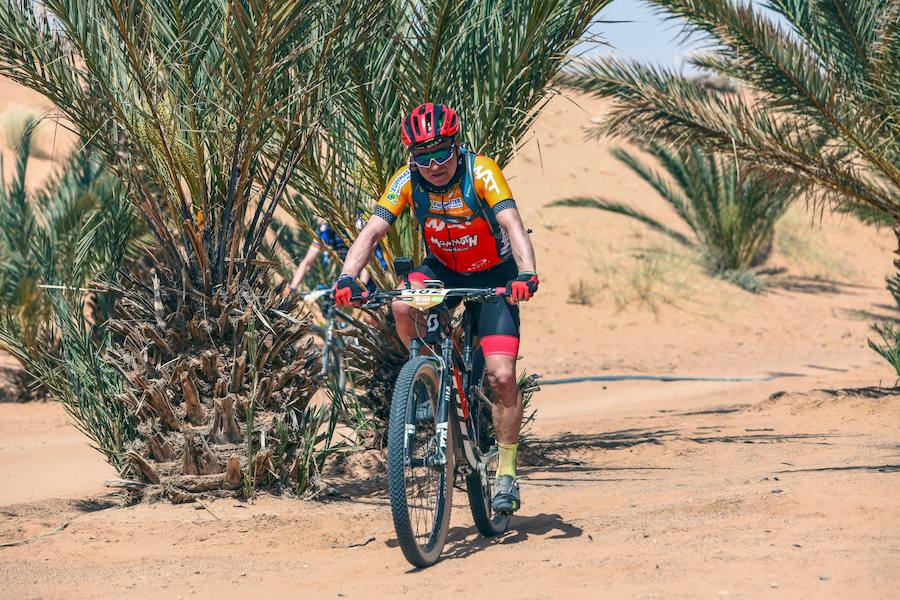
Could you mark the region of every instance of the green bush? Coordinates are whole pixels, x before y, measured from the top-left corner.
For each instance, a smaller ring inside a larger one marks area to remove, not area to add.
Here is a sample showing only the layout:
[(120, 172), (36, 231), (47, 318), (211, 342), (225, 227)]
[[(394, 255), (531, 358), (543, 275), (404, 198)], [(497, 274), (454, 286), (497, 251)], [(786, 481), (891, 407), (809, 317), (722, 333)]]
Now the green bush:
[(138, 253), (140, 233), (122, 188), (87, 149), (74, 153), (61, 174), (30, 195), (24, 185), (30, 146), (30, 128), (26, 128), (17, 145), (17, 168), (11, 183), (0, 190), (0, 220), (7, 224), (0, 239), (0, 347), (9, 352), (26, 368), (29, 385), (37, 385), (64, 406), (76, 425), (117, 470), (124, 471), (123, 451), (136, 434), (135, 422), (127, 406), (116, 398), (122, 389), (119, 373), (103, 359), (112, 339), (105, 325), (113, 312), (114, 300), (96, 280), (111, 281), (125, 261)]
[(616, 147), (612, 152), (616, 158), (654, 188), (673, 209), (692, 234), (689, 238), (630, 205), (597, 197), (575, 197), (552, 202), (554, 206), (591, 207), (633, 218), (700, 254), (710, 272), (751, 291), (759, 290), (759, 283), (748, 269), (764, 261), (771, 247), (776, 222), (785, 212), (796, 195), (796, 185), (793, 178), (775, 182), (757, 171), (751, 170), (732, 157), (711, 155), (697, 145), (676, 149), (658, 144), (649, 144), (645, 149), (665, 171), (663, 175), (640, 160), (634, 153)]
[(126, 253), (137, 254), (139, 235), (121, 185), (88, 148), (73, 153), (61, 172), (34, 192), (28, 192), (25, 183), (32, 151), (33, 132), (36, 120), (25, 124), (18, 139), (9, 140), (16, 157), (14, 173), (8, 184), (0, 185), (0, 220), (4, 225), (0, 234), (0, 326), (5, 334), (0, 340), (0, 347), (10, 352), (28, 369), (30, 361), (44, 350), (59, 346), (59, 332), (52, 327), (54, 309), (51, 298), (41, 286), (49, 285), (47, 264), (53, 262), (52, 277), (62, 277), (66, 286), (80, 288), (104, 271), (111, 262), (117, 265)]

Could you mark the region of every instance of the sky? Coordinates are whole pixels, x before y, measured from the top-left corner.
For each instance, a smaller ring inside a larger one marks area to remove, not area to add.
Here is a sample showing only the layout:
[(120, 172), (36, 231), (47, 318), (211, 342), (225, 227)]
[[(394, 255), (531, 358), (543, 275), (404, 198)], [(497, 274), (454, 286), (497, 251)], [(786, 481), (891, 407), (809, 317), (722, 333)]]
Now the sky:
[(686, 58), (689, 53), (702, 47), (702, 40), (697, 36), (687, 42), (680, 37), (681, 25), (676, 21), (671, 21), (657, 14), (641, 0), (615, 0), (599, 14), (598, 19), (605, 21), (627, 21), (616, 23), (598, 23), (591, 27), (591, 33), (599, 36), (609, 46), (603, 45), (589, 50), (589, 54), (615, 55), (621, 58), (629, 58), (652, 64), (680, 69), (684, 68), (685, 72), (694, 72), (693, 68), (686, 64)]
[[(697, 33), (689, 40), (684, 40), (681, 36), (681, 20), (671, 20), (659, 15), (642, 0), (615, 0), (598, 15), (598, 19), (608, 21), (627, 21), (620, 23), (597, 23), (591, 28), (590, 33), (599, 36), (608, 46), (591, 47), (588, 54), (615, 55), (621, 58), (631, 58), (646, 63), (682, 70), (686, 73), (694, 73), (698, 71), (686, 62), (691, 53), (702, 50), (705, 45), (703, 36)], [(785, 24), (783, 18), (762, 7), (758, 7), (777, 22)], [(584, 45), (576, 48), (576, 52), (590, 48)]]

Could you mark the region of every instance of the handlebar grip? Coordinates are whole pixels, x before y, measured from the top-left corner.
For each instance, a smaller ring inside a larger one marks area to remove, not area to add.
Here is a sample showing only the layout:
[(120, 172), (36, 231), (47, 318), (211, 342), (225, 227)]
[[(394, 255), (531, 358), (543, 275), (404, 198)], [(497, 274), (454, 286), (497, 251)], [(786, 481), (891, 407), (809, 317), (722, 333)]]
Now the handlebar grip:
[(506, 294), (506, 288), (505, 286), (503, 287), (499, 287), (495, 288), (495, 292), (496, 294), (505, 296)]

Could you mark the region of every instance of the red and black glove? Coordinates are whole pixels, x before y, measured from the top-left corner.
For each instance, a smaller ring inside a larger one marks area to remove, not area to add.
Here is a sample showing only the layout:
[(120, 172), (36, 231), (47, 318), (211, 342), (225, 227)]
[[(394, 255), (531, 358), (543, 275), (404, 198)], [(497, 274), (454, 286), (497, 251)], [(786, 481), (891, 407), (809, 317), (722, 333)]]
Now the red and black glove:
[(508, 282), (506, 289), (507, 295), (515, 301), (528, 300), (536, 293), (539, 285), (539, 281), (535, 272), (521, 272), (517, 278)]
[(355, 277), (349, 274), (341, 274), (337, 280), (334, 287), (334, 295), (335, 303), (340, 306), (349, 306), (354, 300), (358, 301), (362, 296), (363, 290)]

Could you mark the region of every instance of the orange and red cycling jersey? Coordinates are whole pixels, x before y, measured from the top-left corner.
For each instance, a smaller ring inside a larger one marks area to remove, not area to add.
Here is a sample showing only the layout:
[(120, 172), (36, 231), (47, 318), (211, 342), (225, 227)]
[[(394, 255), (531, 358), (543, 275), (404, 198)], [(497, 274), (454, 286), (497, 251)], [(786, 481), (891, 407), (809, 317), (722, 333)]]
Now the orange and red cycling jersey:
[[(430, 203), (429, 216), (420, 224), (429, 252), (449, 269), (459, 273), (472, 273), (487, 270), (507, 260), (511, 255), (509, 240), (502, 228), (496, 238), (489, 222), (480, 214), (474, 212), (464, 200), (462, 190), (462, 177), (456, 177), (457, 181), (444, 193), (427, 190)], [(507, 208), (516, 207), (507, 182), (495, 160), (479, 155), (475, 157), (472, 179), (477, 197), (487, 205), (485, 209), (498, 213)], [(421, 176), (414, 177), (408, 166), (404, 166), (393, 175), (375, 209), (374, 214), (392, 223), (409, 207), (413, 206), (413, 185), (421, 185)], [(462, 161), (458, 168), (466, 168)]]

